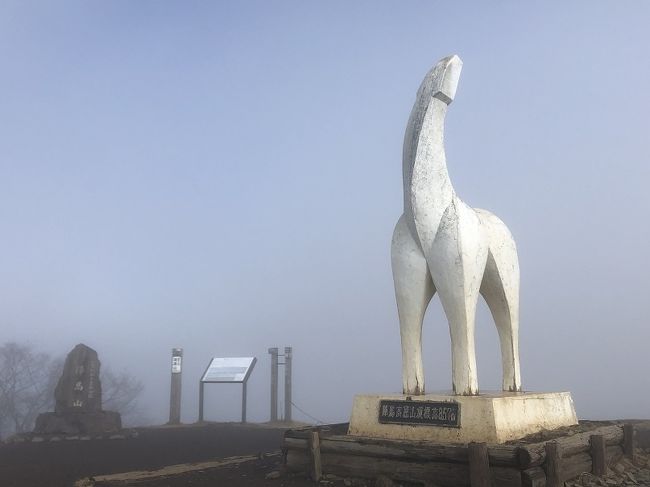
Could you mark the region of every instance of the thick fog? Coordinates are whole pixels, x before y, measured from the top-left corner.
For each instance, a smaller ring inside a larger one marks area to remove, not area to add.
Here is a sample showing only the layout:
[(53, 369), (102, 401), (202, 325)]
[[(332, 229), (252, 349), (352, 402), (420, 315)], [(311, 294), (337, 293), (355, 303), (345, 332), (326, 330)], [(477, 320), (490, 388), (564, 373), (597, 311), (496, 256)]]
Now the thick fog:
[[(269, 420), (270, 347), (294, 346), (293, 401), (319, 421), (347, 421), (354, 393), (401, 392), (401, 363), (398, 324), (390, 264), (390, 238), (402, 208), (402, 144), (405, 127), (421, 78), (438, 59), (455, 52), (465, 61), (458, 91), (447, 118), (446, 144), (449, 172), (457, 192), (468, 204), (493, 211), (507, 223), (517, 241), (521, 270), (521, 355), (523, 388), (535, 391), (571, 390), (580, 418), (649, 418), (650, 251), (650, 5), (644, 2), (549, 2), (535, 6), (514, 1), (467, 4), (463, 8), (437, 2), (27, 2), (19, 0), (0, 4), (0, 343), (16, 341), (58, 357), (82, 342), (96, 349), (103, 364), (138, 377), (146, 385), (140, 401), (148, 423), (159, 424), (168, 420), (171, 348), (184, 348), (182, 421), (196, 422), (199, 378), (212, 356), (255, 356), (259, 359), (248, 385), (249, 421)], [(425, 376), (427, 391), (451, 388), (450, 337), (437, 296), (427, 312), (424, 335)], [(483, 391), (501, 387), (501, 369), (496, 329), (482, 301), (477, 321), (478, 382)], [(230, 422), (239, 420), (240, 385), (208, 385), (205, 419)], [(295, 408), (294, 420), (313, 421)]]

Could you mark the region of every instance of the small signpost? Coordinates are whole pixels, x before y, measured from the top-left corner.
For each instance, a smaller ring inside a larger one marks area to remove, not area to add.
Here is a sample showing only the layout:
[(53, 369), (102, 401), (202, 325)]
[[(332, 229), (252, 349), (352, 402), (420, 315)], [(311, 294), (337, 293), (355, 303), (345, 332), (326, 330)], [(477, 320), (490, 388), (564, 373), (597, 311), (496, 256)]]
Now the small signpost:
[(172, 348), (171, 375), (170, 402), (170, 411), (169, 424), (180, 424), (181, 410), (181, 394), (182, 364), (183, 348)]
[(199, 422), (202, 422), (204, 417), (204, 385), (207, 383), (242, 383), (242, 423), (246, 423), (247, 381), (255, 365), (256, 361), (256, 357), (216, 357), (212, 359), (200, 380), (199, 403)]

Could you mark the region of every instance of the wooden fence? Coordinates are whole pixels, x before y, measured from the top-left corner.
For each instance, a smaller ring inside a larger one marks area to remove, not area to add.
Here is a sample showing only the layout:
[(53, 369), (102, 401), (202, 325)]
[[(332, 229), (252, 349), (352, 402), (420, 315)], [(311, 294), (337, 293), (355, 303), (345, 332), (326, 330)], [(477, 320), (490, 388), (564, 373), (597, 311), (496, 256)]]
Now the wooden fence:
[(287, 430), (283, 442), (286, 465), (291, 470), (308, 472), (316, 482), (326, 473), (344, 477), (373, 478), (384, 475), (398, 481), (431, 482), (441, 486), (502, 487), (561, 487), (563, 482), (584, 472), (604, 475), (607, 466), (621, 459), (623, 455), (633, 459), (635, 447), (635, 428), (633, 424), (596, 426), (587, 431), (536, 443), (501, 445), (474, 443), (468, 445), (438, 444), (432, 442), (379, 439), (348, 436), (347, 423), (321, 428), (306, 428)]

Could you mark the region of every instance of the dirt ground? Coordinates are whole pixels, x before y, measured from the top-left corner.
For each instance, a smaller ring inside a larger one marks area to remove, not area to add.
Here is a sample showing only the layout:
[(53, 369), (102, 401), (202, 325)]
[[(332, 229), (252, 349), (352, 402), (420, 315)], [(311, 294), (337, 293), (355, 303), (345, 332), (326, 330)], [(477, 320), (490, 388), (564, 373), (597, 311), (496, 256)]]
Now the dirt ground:
[[(39, 438), (35, 441), (0, 444), (0, 487), (69, 487), (74, 485), (88, 487), (113, 487), (122, 483), (103, 479), (106, 475), (139, 471), (146, 477), (152, 471), (182, 464), (183, 473), (166, 476), (156, 475), (151, 479), (144, 478), (136, 484), (145, 487), (206, 487), (229, 486), (256, 487), (311, 487), (315, 485), (305, 474), (291, 474), (284, 471), (280, 445), (286, 426), (223, 424), (212, 423), (175, 427), (140, 428), (114, 439), (65, 439)], [(650, 487), (650, 450), (639, 451), (639, 461), (635, 465), (622, 463), (610, 471), (605, 479), (592, 478), (587, 474), (571, 483), (571, 487), (583, 486), (622, 485)], [(371, 487), (377, 482), (327, 477), (319, 484), (324, 487)], [(546, 440), (564, 432), (557, 431), (526, 440)], [(645, 445), (650, 444), (650, 430), (637, 435)], [(571, 429), (574, 433), (590, 426), (586, 422)]]
[[(151, 470), (170, 465), (211, 460), (238, 455), (257, 455), (264, 452), (275, 452), (279, 451), (284, 428), (233, 424), (207, 424), (199, 426), (141, 428), (134, 430), (137, 437), (128, 436), (123, 439), (82, 439), (11, 443), (0, 445), (0, 487), (70, 487), (76, 480), (86, 477), (138, 470)], [(279, 457), (270, 457), (260, 461), (259, 466), (250, 466), (252, 472), (259, 472), (263, 481), (266, 470), (272, 470), (273, 462), (279, 462)], [(199, 483), (202, 474), (198, 473), (195, 478), (184, 483), (171, 485), (209, 485)], [(245, 485), (240, 483), (211, 484), (210, 485)]]
[[(187, 486), (198, 487), (240, 486), (245, 487), (313, 487), (317, 485), (324, 487), (343, 487), (347, 485), (354, 485), (360, 487), (368, 485), (364, 482), (341, 479), (325, 479), (318, 484), (314, 483), (303, 474), (284, 474), (278, 478), (267, 478), (267, 475), (277, 472), (281, 469), (281, 457), (276, 456), (268, 458), (252, 460), (235, 466), (188, 473), (181, 475), (163, 479), (159, 478), (150, 481), (138, 482), (138, 487), (183, 487)], [(120, 483), (114, 482), (87, 483), (87, 487), (114, 487)]]

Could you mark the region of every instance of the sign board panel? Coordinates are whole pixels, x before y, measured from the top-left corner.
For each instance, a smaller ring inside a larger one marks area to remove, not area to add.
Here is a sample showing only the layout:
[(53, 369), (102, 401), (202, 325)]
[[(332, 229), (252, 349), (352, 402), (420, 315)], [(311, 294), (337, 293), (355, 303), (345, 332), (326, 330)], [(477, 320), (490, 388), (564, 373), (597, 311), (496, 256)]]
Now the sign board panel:
[(252, 371), (256, 361), (256, 357), (214, 357), (211, 361), (201, 379), (201, 382), (210, 383), (240, 383), (245, 382)]
[(435, 426), (450, 427), (460, 427), (460, 404), (455, 402), (414, 401), (404, 400), (382, 400), (380, 402), (378, 422), (385, 424), (401, 424)]

